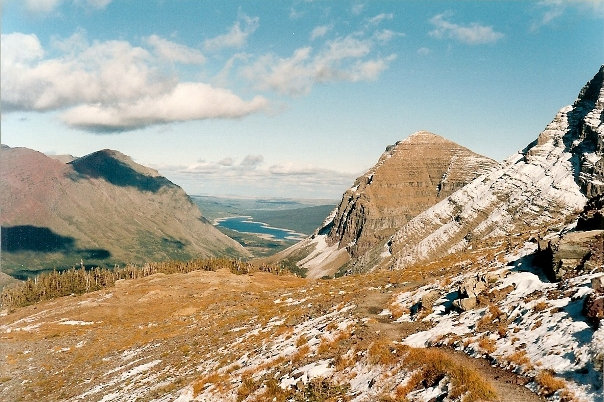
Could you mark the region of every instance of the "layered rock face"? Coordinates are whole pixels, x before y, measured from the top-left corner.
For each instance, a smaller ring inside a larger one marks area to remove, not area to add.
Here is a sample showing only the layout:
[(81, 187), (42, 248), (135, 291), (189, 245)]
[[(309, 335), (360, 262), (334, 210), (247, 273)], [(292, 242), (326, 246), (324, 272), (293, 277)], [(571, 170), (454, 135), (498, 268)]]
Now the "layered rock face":
[(422, 211), (438, 202), (497, 165), (495, 161), (477, 154), (447, 139), (425, 131), (420, 131), (388, 148), (375, 166), (355, 181), (354, 186), (345, 192), (333, 220), (333, 225), (329, 233), (329, 243), (339, 243), (340, 247), (347, 247), (352, 257), (357, 257), (391, 235), (399, 228)]
[(313, 236), (275, 255), (268, 261), (286, 261), (306, 270), (309, 277), (318, 278), (327, 275), (332, 275), (344, 265), (375, 258), (365, 258), (366, 253), (382, 246), (383, 242), (415, 216), (481, 175), (497, 167), (498, 163), (491, 159), (477, 154), (457, 144), (437, 135), (424, 131), (420, 131), (386, 149), (375, 166), (356, 180), (353, 186), (345, 192), (338, 207)]
[(539, 232), (548, 228), (562, 227), (578, 215), (590, 199), (598, 197), (604, 190), (604, 162), (602, 157), (604, 148), (604, 91), (603, 87), (604, 65), (591, 81), (583, 88), (574, 104), (560, 110), (554, 119), (531, 145), (506, 161), (502, 167), (471, 183), (410, 221), (390, 239), (392, 258), (391, 265), (397, 268), (464, 249), (476, 239), (510, 236), (515, 233), (531, 231)]
[(115, 151), (103, 150), (66, 163), (29, 149), (3, 147), (1, 151), (0, 194), (2, 233), (2, 270), (17, 275), (42, 269), (64, 268), (79, 265), (82, 259), (86, 264), (109, 265), (115, 263), (155, 261), (216, 256), (246, 256), (247, 252), (241, 245), (221, 233), (203, 218), (199, 210), (182, 189), (155, 171), (135, 163), (127, 156)]

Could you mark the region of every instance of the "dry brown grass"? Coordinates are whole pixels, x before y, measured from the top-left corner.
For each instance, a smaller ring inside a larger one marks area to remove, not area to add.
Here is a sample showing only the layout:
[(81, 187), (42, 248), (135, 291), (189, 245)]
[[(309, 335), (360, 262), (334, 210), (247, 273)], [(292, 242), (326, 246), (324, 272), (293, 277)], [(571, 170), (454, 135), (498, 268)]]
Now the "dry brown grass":
[(300, 362), (305, 358), (307, 357), (310, 351), (310, 346), (306, 344), (302, 345), (304, 346), (299, 347), (296, 353), (290, 357), (290, 361), (292, 365), (298, 364)]
[(368, 359), (369, 363), (374, 364), (389, 365), (393, 365), (400, 357), (396, 355), (396, 350), (388, 339), (382, 338), (377, 339), (379, 340), (374, 341), (371, 345), (368, 350)]
[(563, 380), (554, 376), (552, 371), (546, 370), (542, 370), (536, 375), (535, 379), (536, 383), (540, 386), (540, 393), (545, 396), (548, 397), (552, 395), (557, 391), (565, 388), (567, 383)]
[(97, 267), (91, 270), (73, 268), (68, 270), (40, 274), (34, 279), (29, 279), (17, 285), (3, 289), (0, 295), (0, 306), (9, 309), (30, 305), (41, 301), (74, 294), (83, 294), (114, 286), (116, 281), (124, 279), (135, 279), (147, 277), (158, 273), (171, 274), (198, 271), (216, 271), (222, 269), (227, 269), (231, 272), (238, 275), (256, 272), (265, 272), (280, 275), (286, 273), (282, 266), (271, 264), (254, 264), (233, 259), (219, 258), (185, 261), (150, 262), (140, 266), (129, 264), (124, 267), (111, 269)]
[(544, 301), (539, 301), (533, 308), (533, 310), (536, 312), (540, 312), (544, 310), (549, 307), (549, 304)]
[(243, 377), (240, 385), (237, 391), (237, 401), (240, 402), (246, 399), (260, 388), (260, 384), (255, 381), (249, 376)]
[[(467, 367), (443, 351), (438, 349), (426, 349), (406, 348), (407, 352), (404, 358), (406, 365), (416, 369), (419, 374), (414, 374), (412, 380), (416, 381), (419, 377), (423, 386), (433, 386), (446, 376), (450, 379), (452, 387), (449, 395), (452, 399), (459, 398), (463, 395), (465, 401), (490, 400), (496, 399), (497, 395), (490, 383), (483, 378), (478, 371)], [(397, 396), (405, 397), (404, 391), (412, 386), (413, 382), (409, 381), (404, 389), (397, 390)], [(415, 388), (412, 388), (406, 391), (409, 392)], [(417, 387), (419, 383), (414, 385)]]
[(517, 366), (526, 370), (532, 370), (533, 366), (525, 350), (520, 350), (510, 355), (505, 357), (507, 361)]
[(198, 395), (207, 387), (211, 385), (215, 385), (219, 387), (228, 380), (227, 376), (216, 373), (213, 373), (198, 380), (193, 383), (193, 392), (194, 396)]
[(487, 336), (484, 336), (479, 340), (478, 345), (480, 349), (488, 354), (493, 354), (496, 350), (496, 348), (495, 341)]

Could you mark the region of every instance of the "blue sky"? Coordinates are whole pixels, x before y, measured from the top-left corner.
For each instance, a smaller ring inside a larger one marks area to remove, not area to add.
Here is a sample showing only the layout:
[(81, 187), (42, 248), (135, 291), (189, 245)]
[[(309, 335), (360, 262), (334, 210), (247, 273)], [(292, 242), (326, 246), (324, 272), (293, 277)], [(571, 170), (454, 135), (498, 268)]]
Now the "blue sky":
[(192, 194), (318, 198), (338, 198), (355, 178), (376, 162), (385, 147), (419, 130), (429, 130), (500, 161), (530, 143), (562, 107), (573, 102), (583, 84), (593, 76), (604, 61), (604, 2), (595, 0), (493, 1), (253, 1), (3, 0), (2, 5), (2, 144), (24, 146), (44, 152), (81, 156), (104, 148), (116, 149), (157, 170)]

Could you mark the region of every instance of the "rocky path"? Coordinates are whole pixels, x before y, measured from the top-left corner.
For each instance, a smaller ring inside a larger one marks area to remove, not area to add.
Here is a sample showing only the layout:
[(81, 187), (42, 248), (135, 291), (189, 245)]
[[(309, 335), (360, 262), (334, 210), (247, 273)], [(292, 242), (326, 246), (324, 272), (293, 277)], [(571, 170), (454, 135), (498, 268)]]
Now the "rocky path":
[[(500, 368), (492, 366), (487, 359), (473, 358), (462, 352), (449, 349), (441, 348), (441, 350), (447, 352), (456, 360), (464, 365), (472, 368), (479, 372), (495, 389), (499, 397), (498, 401), (505, 402), (509, 401), (520, 402), (536, 402), (545, 400), (524, 386), (527, 380), (523, 377)], [(388, 316), (379, 315), (388, 305), (389, 300), (392, 296), (394, 290), (382, 289), (372, 289), (358, 299), (357, 314), (370, 318), (367, 322), (369, 334), (382, 335), (394, 341), (398, 341), (413, 333), (427, 329), (429, 324), (421, 322), (401, 323), (392, 322)]]

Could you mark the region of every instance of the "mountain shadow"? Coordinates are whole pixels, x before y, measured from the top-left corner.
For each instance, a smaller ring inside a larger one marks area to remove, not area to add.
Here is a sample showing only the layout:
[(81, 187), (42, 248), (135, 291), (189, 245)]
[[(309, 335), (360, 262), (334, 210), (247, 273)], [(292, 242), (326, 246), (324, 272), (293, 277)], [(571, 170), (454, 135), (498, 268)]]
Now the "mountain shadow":
[(71, 237), (62, 236), (53, 232), (49, 228), (43, 227), (39, 227), (28, 225), (23, 226), (1, 227), (1, 250), (7, 252), (31, 251), (48, 253), (53, 252), (64, 252), (74, 249), (75, 239)]
[(76, 254), (85, 259), (92, 259), (103, 260), (111, 257), (110, 251), (103, 249), (79, 249), (75, 247), (75, 239), (67, 236), (62, 236), (45, 227), (39, 227), (28, 225), (21, 225), (23, 226), (1, 227), (1, 250), (5, 252), (20, 252), (27, 251), (45, 253), (59, 252), (64, 254), (71, 253)]
[(157, 193), (163, 186), (175, 186), (172, 182), (161, 176), (157, 177), (149, 176), (138, 172), (126, 163), (117, 159), (107, 150), (96, 152), (70, 162), (76, 172), (85, 177), (97, 178), (101, 178), (112, 184), (123, 187), (133, 187), (139, 190)]

